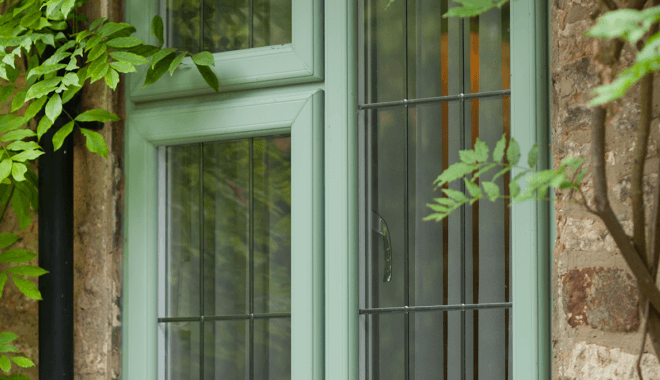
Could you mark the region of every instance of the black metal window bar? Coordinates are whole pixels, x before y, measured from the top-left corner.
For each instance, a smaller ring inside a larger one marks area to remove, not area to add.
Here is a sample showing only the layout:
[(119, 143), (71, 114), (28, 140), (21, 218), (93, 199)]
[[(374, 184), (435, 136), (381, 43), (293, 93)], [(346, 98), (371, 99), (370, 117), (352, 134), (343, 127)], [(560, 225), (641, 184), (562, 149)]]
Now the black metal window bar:
[[(255, 313), (255, 253), (254, 230), (255, 220), (254, 167), (254, 138), (249, 138), (249, 160), (249, 196), (248, 200), (249, 212), (249, 297), (247, 314), (216, 315), (205, 315), (204, 278), (205, 259), (204, 248), (204, 212), (200, 212), (199, 230), (200, 248), (199, 280), (200, 304), (200, 315), (192, 317), (159, 317), (157, 321), (161, 324), (169, 324), (187, 322), (196, 322), (200, 323), (199, 350), (199, 379), (205, 379), (205, 323), (219, 321), (248, 321), (249, 336), (247, 344), (248, 358), (246, 380), (252, 380), (261, 378), (259, 374), (255, 375), (255, 320), (291, 319), (291, 312), (267, 313)], [(199, 164), (199, 180), (203, 185), (204, 165), (204, 154), (203, 143), (198, 144), (200, 153)], [(199, 209), (204, 211), (204, 186), (200, 184), (200, 202)], [(169, 180), (161, 180), (161, 187)], [(163, 214), (158, 217), (165, 219)], [(161, 170), (161, 175), (165, 174)]]
[[(443, 220), (439, 227), (442, 232), (444, 246), (439, 248), (444, 260), (443, 293), (443, 304), (431, 305), (415, 305), (411, 298), (410, 281), (411, 266), (409, 213), (411, 200), (409, 193), (409, 140), (410, 110), (422, 105), (446, 105), (459, 103), (461, 145), (452, 149), (469, 149), (479, 135), (478, 118), (475, 125), (466, 125), (466, 116), (469, 112), (466, 103), (478, 106), (479, 101), (485, 99), (500, 99), (508, 104), (511, 93), (510, 89), (480, 92), (478, 86), (471, 85), (470, 73), (466, 69), (465, 61), (470, 59), (471, 20), (458, 20), (460, 27), (460, 56), (448, 57), (446, 49), (442, 46), (443, 66), (450, 59), (460, 59), (460, 91), (450, 95), (445, 87), (441, 96), (430, 96), (382, 101), (369, 101), (375, 98), (379, 90), (376, 86), (370, 85), (366, 76), (381, 68), (374, 64), (374, 48), (367, 40), (375, 38), (375, 26), (378, 22), (374, 9), (378, 7), (384, 8), (381, 0), (361, 0), (359, 4), (358, 21), (358, 78), (359, 204), (360, 247), (359, 268), (359, 301), (360, 379), (371, 380), (390, 377), (386, 374), (380, 374), (370, 358), (378, 344), (374, 342), (374, 322), (369, 316), (403, 315), (404, 380), (414, 380), (416, 377), (410, 363), (416, 352), (410, 347), (411, 318), (420, 313), (444, 312), (444, 329), (443, 340), (437, 343), (443, 346), (445, 369), (437, 378), (448, 379), (447, 368), (447, 350), (452, 349), (461, 349), (461, 380), (479, 378), (477, 343), (479, 336), (477, 310), (501, 310), (505, 312), (506, 336), (506, 379), (512, 378), (509, 369), (510, 310), (513, 306), (509, 296), (510, 272), (510, 237), (508, 201), (504, 201), (506, 210), (504, 224), (506, 259), (506, 296), (503, 302), (479, 303), (479, 212), (478, 203), (470, 209), (463, 207), (457, 212), (460, 222), (460, 270), (462, 279), (460, 283), (460, 303), (448, 303), (447, 289), (448, 219)], [(401, 202), (405, 211), (403, 218), (403, 252), (374, 252), (374, 237), (381, 241), (385, 251), (391, 250), (391, 233), (387, 227), (387, 223), (372, 207), (372, 196), (369, 189), (372, 174), (373, 154), (371, 142), (374, 138), (369, 122), (377, 117), (376, 112), (388, 109), (403, 109), (405, 113), (405, 139), (401, 139), (401, 148), (405, 157), (404, 192)], [(403, 255), (404, 297), (402, 306), (373, 307), (374, 282), (389, 282), (392, 275), (392, 255)], [(460, 347), (448, 347), (447, 312), (460, 312)], [(405, 58), (405, 93), (409, 95), (409, 39), (406, 37), (405, 48), (398, 53)], [(372, 255), (384, 255), (385, 279), (369, 273), (375, 271)], [(470, 334), (474, 340), (474, 367), (468, 371), (466, 360), (466, 342)], [(410, 5), (421, 0), (399, 0), (405, 10), (403, 16), (406, 35), (409, 31)], [(472, 298), (478, 302), (470, 302), (466, 282), (466, 272), (473, 270)], [(443, 150), (443, 170), (448, 167), (448, 148), (446, 139), (438, 148)], [(474, 315), (473, 332), (466, 331), (466, 320), (470, 311)], [(468, 251), (472, 252), (472, 265), (465, 264)], [(438, 23), (443, 23), (443, 33), (447, 33), (447, 21), (438, 19)], [(449, 0), (441, 4), (443, 14), (447, 12)], [(460, 184), (459, 190), (465, 193), (465, 184)], [(510, 75), (507, 67), (503, 71), (504, 76)], [(502, 34), (509, 33), (508, 28), (504, 28)], [(472, 226), (467, 225), (466, 220), (472, 220)], [(482, 248), (482, 253), (487, 255), (488, 251)], [(503, 180), (508, 183), (508, 176)]]

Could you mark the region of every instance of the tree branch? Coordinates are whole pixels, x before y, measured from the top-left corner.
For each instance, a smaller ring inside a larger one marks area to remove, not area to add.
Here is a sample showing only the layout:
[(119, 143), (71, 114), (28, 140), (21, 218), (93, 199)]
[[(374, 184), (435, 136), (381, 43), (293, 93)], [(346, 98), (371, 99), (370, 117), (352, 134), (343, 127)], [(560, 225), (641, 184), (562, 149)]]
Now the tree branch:
[(642, 294), (646, 296), (656, 310), (660, 310), (660, 293), (645, 264), (637, 252), (630, 238), (623, 229), (612, 209), (609, 202), (605, 168), (605, 131), (606, 109), (602, 106), (595, 108), (592, 142), (592, 162), (593, 166), (596, 210), (600, 218), (605, 224), (621, 252), (626, 262), (635, 276)]

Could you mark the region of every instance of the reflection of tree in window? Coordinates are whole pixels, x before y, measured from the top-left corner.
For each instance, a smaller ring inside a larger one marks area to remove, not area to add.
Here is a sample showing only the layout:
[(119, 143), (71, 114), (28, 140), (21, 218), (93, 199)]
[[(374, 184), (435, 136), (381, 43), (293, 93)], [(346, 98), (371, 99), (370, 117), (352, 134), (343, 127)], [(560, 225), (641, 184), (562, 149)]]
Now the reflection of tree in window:
[(292, 27), (292, 19), (291, 0), (166, 0), (166, 20), (168, 32), (167, 45), (192, 52), (200, 52), (200, 45), (207, 51), (220, 52), (291, 43)]
[[(260, 378), (275, 380), (290, 377), (290, 167), (290, 138), (274, 137), (168, 147), (170, 220), (170, 262), (178, 266), (170, 266), (168, 277), (170, 316), (201, 316), (200, 307), (205, 319), (202, 338), (198, 330), (180, 329), (170, 337), (168, 359), (171, 379), (197, 378), (202, 370), (205, 378), (244, 378), (249, 371)], [(200, 279), (203, 279), (203, 298), (199, 299)], [(199, 358), (199, 346), (204, 344), (204, 358)], [(261, 319), (250, 320), (249, 314), (262, 315)], [(202, 264), (199, 255), (200, 247), (204, 254)], [(268, 313), (278, 313), (279, 317), (268, 317)], [(203, 264), (203, 275), (198, 274)]]

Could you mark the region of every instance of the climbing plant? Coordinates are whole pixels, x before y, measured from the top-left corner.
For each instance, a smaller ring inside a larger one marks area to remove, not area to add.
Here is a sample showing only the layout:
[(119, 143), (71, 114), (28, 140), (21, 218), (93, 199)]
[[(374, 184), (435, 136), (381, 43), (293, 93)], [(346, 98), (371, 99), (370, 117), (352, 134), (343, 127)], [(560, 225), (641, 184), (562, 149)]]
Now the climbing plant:
[[(436, 189), (441, 189), (443, 195), (427, 205), (434, 211), (425, 219), (440, 221), (454, 211), (467, 204), (472, 205), (482, 199), (493, 201), (504, 197), (515, 203), (527, 200), (546, 199), (551, 188), (562, 194), (562, 201), (576, 202), (603, 221), (636, 279), (641, 295), (641, 309), (645, 319), (641, 352), (637, 364), (638, 376), (642, 378), (640, 365), (647, 335), (651, 338), (656, 356), (660, 359), (660, 291), (656, 285), (660, 256), (660, 179), (656, 184), (656, 190), (651, 205), (644, 205), (643, 179), (648, 150), (654, 97), (659, 97), (658, 90), (653, 91), (653, 80), (660, 67), (660, 0), (634, 0), (618, 3), (614, 0), (594, 0), (598, 8), (595, 14), (600, 16), (585, 37), (596, 37), (597, 47), (591, 61), (597, 70), (601, 85), (594, 90), (590, 104), (593, 108), (592, 135), (591, 172), (581, 168), (586, 159), (569, 157), (553, 169), (537, 171), (538, 147), (533, 147), (528, 155), (527, 166), (518, 166), (521, 156), (518, 145), (514, 139), (507, 140), (505, 136), (495, 145), (491, 157), (488, 145), (477, 140), (472, 150), (460, 151), (460, 162), (452, 165), (435, 180)], [(631, 194), (633, 230), (632, 236), (626, 233), (613, 211), (609, 201), (605, 166), (605, 136), (608, 104), (626, 96), (634, 85), (639, 85), (640, 116), (631, 164)], [(451, 9), (445, 16), (472, 17), (496, 7), (500, 7), (509, 0), (455, 0), (460, 5)], [(621, 71), (619, 65), (621, 53), (626, 44), (636, 53), (635, 62)], [(515, 174), (508, 185), (510, 195), (505, 195), (495, 180), (509, 172)], [(463, 180), (465, 193), (448, 188), (451, 182)], [(593, 196), (588, 196), (583, 189), (588, 176), (593, 186)], [(646, 218), (646, 209), (651, 210), (650, 218)]]
[[(80, 133), (85, 136), (87, 149), (107, 158), (108, 148), (101, 134), (84, 126), (86, 122), (105, 122), (118, 121), (120, 117), (104, 109), (90, 109), (73, 115), (66, 106), (86, 83), (102, 82), (112, 90), (117, 89), (122, 73), (137, 72), (138, 66), (147, 66), (144, 86), (150, 85), (167, 73), (172, 76), (186, 57), (190, 57), (209, 86), (218, 92), (218, 79), (209, 67), (214, 65), (214, 57), (208, 52), (193, 54), (164, 46), (163, 22), (159, 15), (153, 18), (151, 31), (158, 43), (153, 45), (133, 36), (137, 29), (130, 24), (113, 22), (103, 18), (91, 22), (77, 10), (91, 0), (0, 0), (4, 10), (0, 15), (0, 78), (5, 81), (0, 84), (0, 102), (10, 111), (0, 115), (0, 222), (10, 207), (17, 217), (22, 231), (32, 224), (32, 213), (38, 210), (38, 185), (35, 162), (45, 152), (41, 145), (48, 131), (56, 125), (62, 125), (50, 137), (55, 150), (59, 149), (69, 134)], [(19, 234), (0, 233), (0, 263), (5, 269), (0, 272), (0, 298), (5, 287), (12, 283), (25, 296), (34, 300), (41, 300), (39, 289), (26, 277), (37, 277), (49, 273), (43, 269), (29, 264), (38, 254), (21, 249), (9, 249), (19, 238)], [(34, 366), (32, 360), (20, 354), (13, 342), (19, 337), (13, 332), (0, 332), (0, 370), (10, 374), (13, 365), (24, 367)], [(28, 379), (23, 374), (0, 375), (0, 380), (19, 380)], [(63, 118), (65, 122), (54, 123)]]

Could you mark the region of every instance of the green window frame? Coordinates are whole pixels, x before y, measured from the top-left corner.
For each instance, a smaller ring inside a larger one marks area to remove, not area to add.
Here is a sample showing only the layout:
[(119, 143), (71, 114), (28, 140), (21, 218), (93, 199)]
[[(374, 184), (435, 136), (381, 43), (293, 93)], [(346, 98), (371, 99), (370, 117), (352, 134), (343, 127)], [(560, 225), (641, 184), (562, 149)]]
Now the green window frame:
[[(294, 41), (283, 55), (296, 64), (286, 71), (273, 70), (277, 54), (266, 53), (264, 48), (216, 54), (216, 70), (221, 76), (221, 91), (251, 90), (210, 96), (198, 72), (184, 69), (152, 88), (140, 89), (142, 72), (131, 75), (127, 86), (126, 171), (125, 251), (123, 293), (123, 375), (127, 379), (157, 379), (157, 224), (158, 220), (156, 147), (166, 145), (247, 137), (286, 132), (292, 135), (292, 246), (292, 379), (358, 379), (358, 280), (357, 81), (357, 1), (347, 0), (319, 1), (293, 0)], [(513, 379), (548, 379), (550, 372), (550, 323), (548, 204), (529, 202), (512, 206), (512, 311)], [(531, 0), (511, 1), (511, 123), (512, 133), (525, 151), (538, 141), (547, 147), (548, 120), (547, 49), (547, 4)], [(149, 37), (150, 16), (157, 13), (157, 0), (126, 0), (127, 20), (137, 26), (141, 37)], [(295, 37), (304, 24), (309, 41), (303, 46)], [(177, 100), (184, 95), (200, 95)], [(263, 88), (287, 84), (282, 88)], [(308, 256), (301, 254), (304, 246)]]
[[(322, 50), (321, 35), (322, 21), (321, 0), (292, 0), (292, 42), (288, 44), (254, 48), (214, 54), (215, 64), (211, 68), (218, 77), (221, 92), (275, 86), (286, 84), (311, 82), (323, 80)], [(176, 76), (164, 76), (155, 84), (142, 89), (142, 84), (146, 75), (146, 68), (142, 68), (137, 74), (131, 76), (128, 86), (127, 96), (136, 102), (186, 96), (208, 94), (214, 92), (206, 84), (190, 58), (184, 58)], [(159, 13), (159, 0), (126, 1), (126, 20), (137, 28), (137, 36), (149, 41), (151, 17)]]

